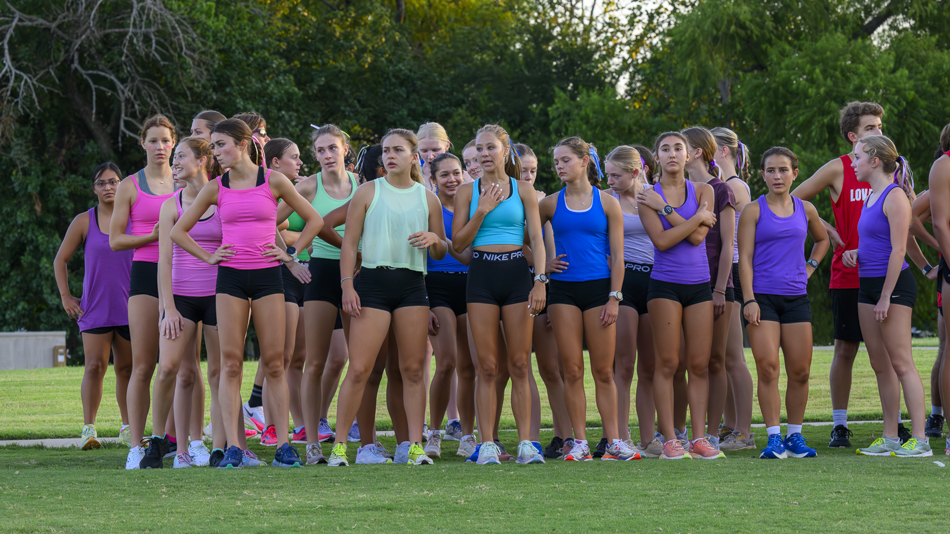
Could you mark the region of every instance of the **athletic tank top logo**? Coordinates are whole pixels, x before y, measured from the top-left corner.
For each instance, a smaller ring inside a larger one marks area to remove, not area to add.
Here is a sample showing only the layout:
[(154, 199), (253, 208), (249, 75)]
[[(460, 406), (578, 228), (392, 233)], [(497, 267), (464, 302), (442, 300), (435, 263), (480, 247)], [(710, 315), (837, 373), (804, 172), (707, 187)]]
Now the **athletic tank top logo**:
[(490, 253), (477, 251), (473, 251), (473, 259), (479, 259), (489, 261), (506, 261), (525, 257), (522, 250), (505, 253)]
[(859, 202), (863, 204), (867, 199), (871, 192), (871, 188), (865, 189), (850, 189), (850, 202)]

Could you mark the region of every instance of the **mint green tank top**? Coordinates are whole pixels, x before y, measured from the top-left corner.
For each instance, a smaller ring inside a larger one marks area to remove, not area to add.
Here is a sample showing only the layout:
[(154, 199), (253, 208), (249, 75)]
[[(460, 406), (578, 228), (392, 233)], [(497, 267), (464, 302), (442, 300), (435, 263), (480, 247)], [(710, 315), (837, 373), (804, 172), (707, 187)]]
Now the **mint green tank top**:
[[(345, 204), (352, 199), (358, 186), (358, 182), (352, 173), (346, 172), (351, 181), (351, 192), (345, 199), (334, 199), (328, 195), (322, 184), (322, 173), (317, 174), (316, 192), (312, 201), (312, 205), (321, 216), (324, 216), (333, 210)], [(313, 251), (310, 257), (314, 258), (340, 260), (340, 249), (330, 245), (318, 237), (315, 237), (313, 241)], [(342, 236), (345, 230), (345, 223), (335, 227), (335, 230)]]
[(428, 230), (429, 209), (426, 199), (426, 187), (414, 182), (412, 187), (405, 189), (394, 188), (384, 177), (374, 181), (374, 196), (365, 216), (362, 234), (362, 267), (367, 268), (385, 267), (410, 269), (426, 274), (428, 251), (413, 247), (408, 240), (410, 235)]

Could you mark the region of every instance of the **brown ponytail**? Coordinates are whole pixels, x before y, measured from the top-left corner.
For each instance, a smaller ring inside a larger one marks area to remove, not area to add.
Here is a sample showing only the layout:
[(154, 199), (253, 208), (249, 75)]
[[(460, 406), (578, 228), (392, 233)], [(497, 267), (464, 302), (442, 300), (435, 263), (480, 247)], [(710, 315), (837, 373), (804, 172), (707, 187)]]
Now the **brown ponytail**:
[(216, 124), (212, 130), (212, 134), (217, 133), (229, 136), (234, 140), (236, 144), (247, 143), (248, 156), (256, 165), (263, 166), (263, 148), (259, 146), (260, 142), (255, 139), (249, 126), (243, 121), (239, 119), (227, 119)]

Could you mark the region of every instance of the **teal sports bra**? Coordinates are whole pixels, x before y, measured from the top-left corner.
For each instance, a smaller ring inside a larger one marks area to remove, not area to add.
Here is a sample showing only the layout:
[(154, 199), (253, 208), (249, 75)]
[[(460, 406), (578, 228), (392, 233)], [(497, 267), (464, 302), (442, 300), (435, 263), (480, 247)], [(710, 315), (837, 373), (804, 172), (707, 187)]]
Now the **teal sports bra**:
[[(524, 206), (519, 194), (517, 181), (513, 178), (509, 177), (511, 185), (511, 194), (486, 215), (477, 233), (472, 246), (476, 248), (481, 246), (498, 245), (511, 245), (522, 246), (524, 242), (525, 216)], [(473, 185), (473, 199), (470, 205), (470, 219), (475, 214), (481, 194), (481, 182), (478, 178)]]

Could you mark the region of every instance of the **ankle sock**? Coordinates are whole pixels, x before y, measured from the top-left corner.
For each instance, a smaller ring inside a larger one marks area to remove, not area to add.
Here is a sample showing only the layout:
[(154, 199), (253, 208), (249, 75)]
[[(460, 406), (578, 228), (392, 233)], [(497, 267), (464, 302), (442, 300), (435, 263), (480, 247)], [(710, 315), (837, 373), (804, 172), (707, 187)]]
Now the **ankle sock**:
[(797, 433), (797, 434), (801, 434), (802, 429), (803, 425), (799, 424), (798, 425), (788, 424), (787, 427), (787, 435), (790, 436)]
[(770, 436), (778, 434), (780, 435), (781, 434), (781, 430), (779, 425), (775, 425), (777, 426), (773, 426), (767, 427), (767, 434)]
[(251, 395), (247, 403), (249, 407), (254, 408), (262, 406), (262, 385), (260, 386), (255, 384), (252, 389)]
[(177, 444), (177, 440), (175, 436), (170, 436), (166, 434), (166, 438), (169, 442), (170, 443)]
[(842, 410), (833, 410), (833, 425), (836, 426), (842, 425), (843, 426), (848, 427), (847, 414), (847, 409)]
[(943, 411), (942, 406), (938, 406), (932, 405), (932, 407), (931, 411), (932, 415), (938, 415), (942, 416), (943, 415)]

